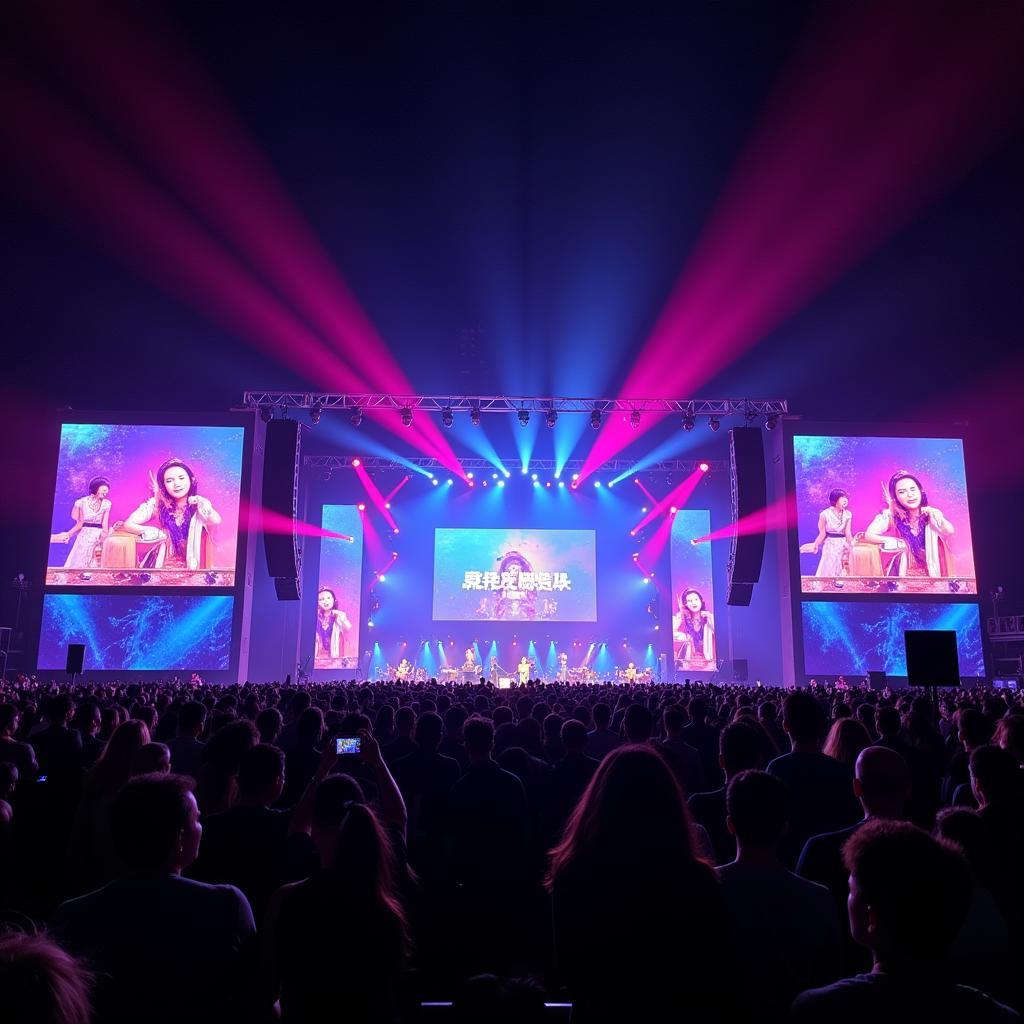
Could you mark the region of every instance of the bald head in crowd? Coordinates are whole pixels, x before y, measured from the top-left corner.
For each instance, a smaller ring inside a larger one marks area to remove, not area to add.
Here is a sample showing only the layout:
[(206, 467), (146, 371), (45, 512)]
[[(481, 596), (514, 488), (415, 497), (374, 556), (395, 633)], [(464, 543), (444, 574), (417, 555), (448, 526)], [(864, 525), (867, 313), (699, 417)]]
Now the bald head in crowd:
[(861, 751), (855, 765), (854, 791), (868, 817), (898, 819), (903, 817), (906, 803), (910, 796), (911, 784), (907, 762), (901, 754), (887, 747), (871, 746)]

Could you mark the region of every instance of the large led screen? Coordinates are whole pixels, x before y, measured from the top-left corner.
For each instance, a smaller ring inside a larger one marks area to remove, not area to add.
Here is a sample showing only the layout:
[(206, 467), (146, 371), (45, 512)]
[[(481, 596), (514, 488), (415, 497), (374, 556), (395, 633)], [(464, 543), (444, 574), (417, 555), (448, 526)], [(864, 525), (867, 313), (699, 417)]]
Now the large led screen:
[(958, 439), (796, 435), (793, 439), (801, 592), (816, 594), (977, 594), (962, 440)]
[(803, 602), (804, 671), (808, 675), (845, 675), (855, 679), (873, 671), (883, 671), (892, 676), (906, 676), (904, 630), (952, 630), (956, 631), (961, 676), (985, 676), (980, 617), (977, 605), (961, 603), (857, 602), (816, 602)]
[(315, 670), (346, 669), (358, 668), (359, 646), (363, 533), (362, 517), (355, 505), (324, 505), (322, 515), (322, 525), (325, 530), (352, 538), (352, 541), (326, 536), (321, 543), (320, 565), (313, 653), (313, 665)]
[(40, 670), (64, 669), (68, 644), (85, 644), (85, 668), (98, 670), (169, 671), (229, 670), (234, 599), (230, 597), (137, 594), (46, 594), (44, 600), (38, 664)]
[(46, 579), (47, 586), (164, 586), (233, 587), (235, 579), (244, 434), (242, 426), (151, 425), (66, 423), (62, 426)]
[(706, 510), (683, 510), (676, 513), (672, 521), (670, 556), (672, 591), (672, 621), (674, 661), (677, 669), (691, 671), (713, 671), (718, 667), (712, 583), (711, 545), (707, 543), (694, 544), (693, 540), (710, 534), (710, 513)]
[(500, 529), (439, 529), (435, 530), (433, 614), (434, 620), (534, 621), (587, 622), (597, 621), (595, 550), (595, 533), (591, 530)]

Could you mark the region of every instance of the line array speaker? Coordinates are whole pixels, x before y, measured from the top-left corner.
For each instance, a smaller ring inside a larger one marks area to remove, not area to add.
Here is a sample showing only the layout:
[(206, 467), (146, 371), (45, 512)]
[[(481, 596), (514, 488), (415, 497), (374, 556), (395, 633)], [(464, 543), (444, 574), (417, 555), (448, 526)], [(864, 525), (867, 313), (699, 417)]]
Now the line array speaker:
[(267, 510), (291, 521), (292, 529), (290, 533), (264, 532), (264, 545), (269, 575), (274, 578), (278, 600), (298, 600), (301, 592), (301, 552), (296, 528), (300, 455), (300, 437), (298, 421), (289, 419), (275, 419), (267, 424), (264, 455), (262, 505)]
[[(743, 426), (729, 431), (730, 453), (730, 477), (733, 523), (739, 523), (751, 515), (764, 509), (767, 503), (765, 460), (761, 429)], [(746, 606), (750, 603), (754, 585), (759, 581), (765, 546), (765, 535), (762, 531), (732, 537), (728, 569), (728, 590), (727, 601), (729, 605)]]

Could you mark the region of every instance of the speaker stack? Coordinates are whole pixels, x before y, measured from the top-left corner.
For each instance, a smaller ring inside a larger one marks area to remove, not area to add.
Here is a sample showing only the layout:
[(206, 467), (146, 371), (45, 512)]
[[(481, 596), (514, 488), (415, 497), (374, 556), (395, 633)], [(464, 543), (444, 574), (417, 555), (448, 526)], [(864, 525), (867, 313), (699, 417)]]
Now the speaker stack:
[(264, 545), (269, 575), (274, 578), (278, 600), (298, 600), (301, 592), (301, 554), (296, 528), (300, 458), (300, 437), (298, 421), (288, 419), (274, 419), (267, 424), (265, 444), (262, 502), (264, 509), (289, 519), (292, 525), (291, 533), (264, 532)]
[[(730, 451), (730, 479), (733, 523), (737, 523), (756, 512), (763, 510), (767, 504), (765, 458), (761, 430), (756, 427), (732, 428), (729, 433)], [(759, 581), (765, 546), (765, 534), (762, 530), (754, 533), (732, 537), (728, 568), (728, 585), (727, 604), (734, 606), (749, 606), (754, 585)]]

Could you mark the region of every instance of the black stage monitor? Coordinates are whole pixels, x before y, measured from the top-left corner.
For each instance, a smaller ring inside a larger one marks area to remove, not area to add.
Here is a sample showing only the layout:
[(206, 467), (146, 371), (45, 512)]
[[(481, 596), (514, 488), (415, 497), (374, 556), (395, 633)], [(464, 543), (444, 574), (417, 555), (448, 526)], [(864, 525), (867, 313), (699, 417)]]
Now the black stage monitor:
[(908, 682), (910, 686), (934, 687), (960, 687), (960, 679), (956, 632), (951, 630), (908, 630), (904, 632)]

